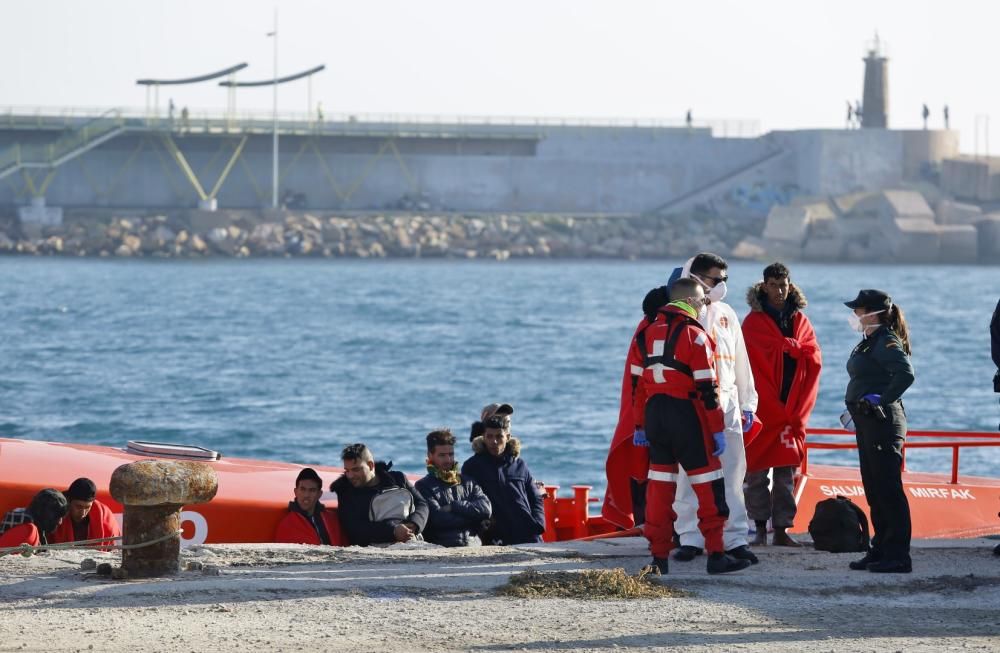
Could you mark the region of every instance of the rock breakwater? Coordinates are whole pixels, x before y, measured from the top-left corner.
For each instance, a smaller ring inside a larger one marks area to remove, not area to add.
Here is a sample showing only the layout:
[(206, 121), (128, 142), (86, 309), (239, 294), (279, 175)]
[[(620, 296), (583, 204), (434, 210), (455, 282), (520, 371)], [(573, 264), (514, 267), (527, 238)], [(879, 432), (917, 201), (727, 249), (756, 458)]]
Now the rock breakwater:
[(681, 257), (698, 250), (711, 250), (727, 256), (744, 237), (761, 233), (763, 220), (700, 215), (677, 216), (585, 217), (542, 215), (497, 215), (481, 216), (405, 214), (348, 216), (320, 216), (307, 213), (285, 212), (269, 216), (248, 212), (194, 213), (167, 216), (69, 216), (61, 226), (40, 226), (0, 221), (0, 255), (71, 256), (134, 258), (276, 257), (509, 259), (514, 258), (586, 258), (625, 259)]

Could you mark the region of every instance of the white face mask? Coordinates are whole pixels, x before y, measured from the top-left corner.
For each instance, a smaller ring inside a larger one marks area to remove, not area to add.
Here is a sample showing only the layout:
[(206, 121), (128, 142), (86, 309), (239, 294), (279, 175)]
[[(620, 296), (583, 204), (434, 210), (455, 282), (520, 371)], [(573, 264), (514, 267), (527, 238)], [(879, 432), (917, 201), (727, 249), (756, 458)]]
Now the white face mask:
[(866, 325), (862, 323), (862, 318), (886, 312), (883, 310), (879, 310), (860, 316), (853, 312), (848, 315), (847, 319), (850, 326), (855, 332), (865, 334), (870, 330), (878, 326), (879, 325)]
[(707, 296), (712, 302), (721, 302), (726, 297), (727, 291), (727, 285), (725, 281), (722, 281), (708, 291)]
[(704, 287), (706, 298), (711, 302), (722, 302), (727, 293), (727, 286), (726, 281), (717, 282), (715, 286), (710, 288), (700, 276), (694, 274), (690, 275)]

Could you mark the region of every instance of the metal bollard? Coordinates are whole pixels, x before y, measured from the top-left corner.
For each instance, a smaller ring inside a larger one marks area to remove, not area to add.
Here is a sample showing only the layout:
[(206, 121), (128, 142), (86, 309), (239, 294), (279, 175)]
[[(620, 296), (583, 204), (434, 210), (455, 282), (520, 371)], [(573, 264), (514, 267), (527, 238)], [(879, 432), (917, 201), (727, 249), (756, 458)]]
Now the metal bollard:
[(180, 511), (183, 506), (208, 502), (215, 496), (218, 488), (218, 480), (214, 469), (205, 463), (158, 460), (143, 460), (120, 466), (113, 472), (110, 483), (110, 493), (124, 508), (123, 531), (125, 545), (140, 544), (166, 537), (162, 542), (148, 546), (123, 551), (122, 566), (132, 578), (161, 576), (180, 572), (180, 537), (167, 537), (180, 529)]

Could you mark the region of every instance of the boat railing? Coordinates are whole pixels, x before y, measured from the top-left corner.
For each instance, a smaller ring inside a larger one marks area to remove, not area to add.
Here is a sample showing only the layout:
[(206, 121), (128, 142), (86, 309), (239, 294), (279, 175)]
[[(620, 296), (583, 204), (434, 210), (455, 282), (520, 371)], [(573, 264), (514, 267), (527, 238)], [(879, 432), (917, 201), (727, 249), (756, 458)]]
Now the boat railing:
[[(903, 452), (903, 470), (906, 471), (906, 449), (923, 449), (950, 448), (952, 452), (951, 484), (959, 484), (959, 470), (960, 450), (964, 448), (993, 447), (1000, 447), (1000, 433), (969, 431), (908, 430)], [(805, 443), (805, 450), (800, 470), (803, 475), (808, 475), (809, 450), (833, 450), (856, 449), (855, 433), (841, 429), (821, 428), (808, 428)], [(809, 436), (826, 436), (850, 438), (851, 442), (813, 441)]]

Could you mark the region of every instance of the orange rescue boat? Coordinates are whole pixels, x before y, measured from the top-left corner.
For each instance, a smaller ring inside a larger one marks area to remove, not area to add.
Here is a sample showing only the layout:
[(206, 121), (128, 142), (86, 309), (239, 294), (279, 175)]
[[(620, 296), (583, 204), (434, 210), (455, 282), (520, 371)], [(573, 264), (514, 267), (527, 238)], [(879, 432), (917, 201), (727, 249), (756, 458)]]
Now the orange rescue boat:
[[(0, 515), (13, 508), (27, 505), (38, 490), (47, 487), (62, 489), (79, 476), (89, 477), (98, 485), (97, 497), (120, 516), (122, 507), (108, 493), (108, 483), (114, 468), (132, 461), (154, 458), (198, 460), (215, 467), (220, 486), (215, 500), (182, 511), (182, 544), (270, 542), (292, 496), (296, 475), (303, 466), (289, 463), (222, 457), (215, 452), (194, 446), (131, 442), (123, 449), (109, 447), (0, 438)], [(975, 432), (909, 431), (906, 449), (931, 448), (951, 450), (951, 474), (903, 471), (903, 481), (911, 507), (914, 538), (968, 538), (1000, 533), (1000, 479), (959, 475), (960, 450), (973, 447), (1000, 447), (1000, 434)], [(799, 510), (792, 532), (805, 533), (817, 502), (839, 494), (847, 496), (867, 511), (859, 473), (856, 467), (813, 464), (808, 461), (809, 450), (854, 449), (854, 435), (845, 431), (830, 429), (810, 429), (806, 444), (806, 459), (796, 480), (796, 494)], [(590, 514), (589, 505), (600, 501), (590, 496), (590, 486), (574, 486), (571, 497), (558, 497), (558, 486), (546, 486), (546, 541), (639, 534), (637, 530), (621, 531), (600, 516)], [(327, 485), (344, 471), (338, 467), (313, 466)], [(336, 496), (326, 492), (322, 501), (335, 510)]]

